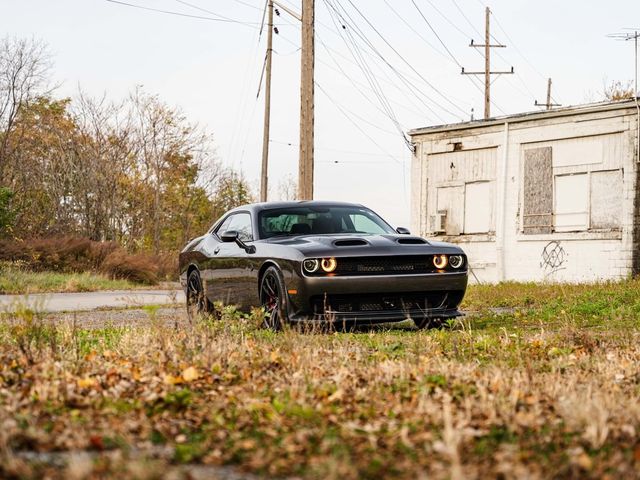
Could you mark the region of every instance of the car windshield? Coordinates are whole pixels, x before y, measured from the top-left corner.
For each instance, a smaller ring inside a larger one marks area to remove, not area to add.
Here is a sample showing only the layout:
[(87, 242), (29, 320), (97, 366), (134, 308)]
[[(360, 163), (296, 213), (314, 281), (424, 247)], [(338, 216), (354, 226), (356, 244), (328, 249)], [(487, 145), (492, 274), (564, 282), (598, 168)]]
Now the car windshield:
[(260, 238), (268, 238), (276, 236), (302, 235), (309, 234), (317, 235), (334, 234), (376, 234), (395, 233), (393, 228), (372, 211), (361, 207), (347, 207), (338, 206), (334, 207), (296, 207), (267, 210), (260, 212), (259, 216)]

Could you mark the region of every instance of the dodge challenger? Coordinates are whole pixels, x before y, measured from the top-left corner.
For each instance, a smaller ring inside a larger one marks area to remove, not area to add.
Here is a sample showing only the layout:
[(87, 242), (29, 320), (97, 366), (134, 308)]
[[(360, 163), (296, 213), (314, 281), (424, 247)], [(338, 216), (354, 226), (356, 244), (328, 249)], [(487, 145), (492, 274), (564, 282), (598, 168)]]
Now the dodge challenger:
[(261, 306), (265, 310), (264, 326), (278, 331), (287, 322), (364, 323), (385, 323), (412, 319), (419, 328), (438, 326), (445, 320), (461, 315), (458, 308), (467, 287), (467, 257), (459, 247), (414, 236), (405, 228), (393, 228), (373, 211), (359, 204), (313, 201), (255, 203), (233, 209), (221, 217), (206, 234), (187, 242), (179, 257), (180, 279), (186, 294), (187, 309), (190, 316), (211, 311), (215, 302), (238, 305), (243, 310)]

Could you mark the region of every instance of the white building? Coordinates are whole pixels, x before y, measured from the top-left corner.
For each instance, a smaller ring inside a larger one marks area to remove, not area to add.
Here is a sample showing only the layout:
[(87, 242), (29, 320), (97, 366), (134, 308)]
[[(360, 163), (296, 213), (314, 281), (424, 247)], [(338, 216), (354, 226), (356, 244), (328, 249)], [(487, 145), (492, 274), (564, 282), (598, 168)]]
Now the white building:
[(573, 107), (449, 125), (416, 129), (409, 133), (417, 149), (412, 161), (412, 231), (421, 235), (459, 244), (467, 253), (472, 271), (471, 279), (489, 283), (503, 280), (534, 281), (591, 281), (622, 278), (640, 272), (640, 204), (638, 140), (638, 111), (634, 100)]

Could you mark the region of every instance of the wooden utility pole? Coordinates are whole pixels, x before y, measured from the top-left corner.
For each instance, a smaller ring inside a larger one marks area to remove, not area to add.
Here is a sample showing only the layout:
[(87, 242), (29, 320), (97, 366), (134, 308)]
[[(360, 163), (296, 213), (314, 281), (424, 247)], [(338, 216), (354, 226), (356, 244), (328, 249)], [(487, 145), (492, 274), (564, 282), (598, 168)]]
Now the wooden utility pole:
[(314, 74), (315, 52), (314, 46), (315, 0), (302, 0), (302, 31), (301, 54), (301, 90), (299, 172), (298, 200), (313, 200), (314, 162)]
[(490, 56), (491, 48), (505, 48), (507, 45), (499, 44), (491, 44), (490, 25), (490, 11), (489, 7), (486, 7), (485, 14), (485, 44), (475, 44), (473, 40), (471, 40), (470, 47), (479, 48), (484, 48), (485, 68), (483, 72), (466, 72), (463, 66), (462, 71), (462, 75), (483, 75), (484, 77), (485, 88), (484, 109), (484, 119), (490, 119), (490, 109), (491, 99), (490, 95), (491, 79), (491, 75), (514, 74), (514, 69), (512, 66), (510, 71), (501, 71), (491, 72), (491, 65)]
[(534, 101), (534, 105), (537, 106), (541, 106), (546, 107), (547, 110), (549, 110), (553, 107), (560, 106), (562, 105), (556, 103), (552, 103), (551, 90), (552, 84), (552, 80), (550, 77), (548, 80), (547, 86), (547, 90), (546, 103), (543, 104), (538, 102), (537, 100)]
[(491, 67), (490, 60), (491, 47), (490, 30), (490, 11), (489, 7), (486, 7), (485, 14), (485, 42), (484, 46), (485, 66), (485, 93), (484, 116), (485, 119), (490, 118), (490, 97), (491, 75), (490, 71)]
[(271, 93), (272, 64), (273, 42), (273, 15), (274, 9), (272, 0), (268, 0), (268, 23), (266, 61), (265, 100), (263, 136), (263, 140), (260, 198), (260, 202), (266, 202), (268, 195), (268, 163), (269, 151), (270, 129)]

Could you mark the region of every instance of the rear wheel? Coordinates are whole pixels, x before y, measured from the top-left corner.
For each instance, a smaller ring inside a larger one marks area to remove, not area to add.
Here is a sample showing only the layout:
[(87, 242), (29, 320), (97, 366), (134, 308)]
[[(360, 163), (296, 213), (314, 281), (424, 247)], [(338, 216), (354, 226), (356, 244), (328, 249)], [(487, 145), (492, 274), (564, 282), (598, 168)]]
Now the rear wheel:
[(287, 318), (286, 310), (284, 281), (281, 273), (276, 267), (272, 266), (267, 269), (262, 277), (260, 285), (260, 298), (261, 304), (264, 310), (264, 318), (263, 323), (264, 327), (276, 331), (281, 330)]
[(192, 320), (199, 315), (206, 313), (207, 309), (207, 301), (204, 294), (204, 290), (199, 272), (196, 270), (192, 270), (189, 274), (187, 280), (186, 303), (189, 320)]
[(414, 319), (415, 325), (420, 329), (430, 329), (441, 328), (444, 323), (444, 319), (439, 317), (424, 317), (419, 319)]

